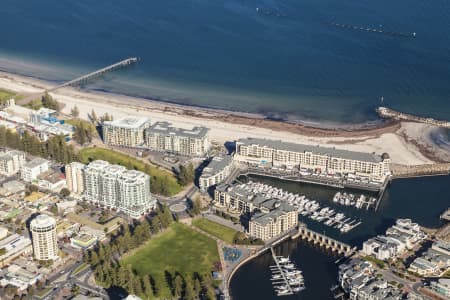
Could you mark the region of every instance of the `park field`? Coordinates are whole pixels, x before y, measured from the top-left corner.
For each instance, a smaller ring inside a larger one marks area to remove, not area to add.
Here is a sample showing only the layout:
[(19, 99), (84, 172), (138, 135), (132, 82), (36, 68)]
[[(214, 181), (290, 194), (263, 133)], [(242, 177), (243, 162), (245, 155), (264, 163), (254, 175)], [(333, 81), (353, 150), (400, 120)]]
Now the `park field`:
[(150, 240), (130, 255), (121, 260), (121, 264), (126, 266), (130, 264), (137, 274), (141, 276), (148, 274), (153, 277), (155, 281), (163, 282), (161, 298), (170, 298), (171, 294), (169, 289), (165, 283), (165, 271), (169, 271), (172, 275), (177, 272), (183, 275), (187, 275), (191, 276), (194, 272), (201, 274), (209, 274), (213, 269), (214, 263), (220, 261), (216, 242), (212, 239), (199, 233), (180, 223), (174, 223), (166, 231)]
[(192, 221), (192, 225), (218, 238), (224, 241), (229, 244), (234, 244), (234, 241), (237, 231), (235, 230), (220, 224), (209, 220), (204, 218), (197, 218)]
[(135, 169), (147, 173), (151, 178), (151, 189), (153, 193), (169, 196), (175, 195), (183, 189), (178, 182), (174, 174), (149, 164), (147, 164), (140, 160), (125, 154), (109, 149), (94, 147), (90, 147), (88, 148), (83, 148), (79, 153), (80, 160), (84, 163), (88, 163), (93, 160), (104, 160), (114, 164), (118, 164), (126, 167), (129, 169)]

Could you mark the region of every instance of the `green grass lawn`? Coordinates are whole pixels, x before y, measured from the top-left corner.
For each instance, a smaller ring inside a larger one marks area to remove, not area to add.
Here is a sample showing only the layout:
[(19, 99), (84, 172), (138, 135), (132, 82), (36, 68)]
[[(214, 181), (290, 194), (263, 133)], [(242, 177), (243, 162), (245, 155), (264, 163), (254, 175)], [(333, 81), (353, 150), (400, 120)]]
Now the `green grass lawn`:
[(16, 95), (17, 94), (13, 92), (8, 90), (0, 89), (0, 102), (2, 102), (7, 100)]
[(237, 232), (236, 230), (230, 228), (204, 218), (198, 218), (194, 220), (193, 219), (192, 225), (199, 228), (204, 231), (224, 241), (227, 243), (232, 244), (234, 243), (234, 239)]
[(220, 261), (216, 242), (180, 223), (174, 223), (167, 231), (149, 241), (134, 253), (120, 261), (124, 266), (131, 264), (134, 270), (141, 276), (148, 274), (153, 277), (155, 281), (164, 282), (161, 298), (170, 298), (171, 294), (165, 282), (165, 270), (173, 274), (178, 271), (181, 275), (190, 275), (196, 272), (200, 274), (209, 274), (212, 270), (214, 263)]
[(114, 164), (119, 164), (131, 169), (135, 169), (140, 171), (145, 172), (151, 176), (151, 186), (152, 192), (159, 194), (171, 196), (174, 195), (182, 190), (181, 186), (177, 181), (175, 175), (167, 171), (145, 163), (137, 159), (125, 154), (109, 149), (94, 147), (87, 148), (83, 148), (79, 153), (80, 159), (83, 163), (88, 163), (93, 160), (104, 160)]

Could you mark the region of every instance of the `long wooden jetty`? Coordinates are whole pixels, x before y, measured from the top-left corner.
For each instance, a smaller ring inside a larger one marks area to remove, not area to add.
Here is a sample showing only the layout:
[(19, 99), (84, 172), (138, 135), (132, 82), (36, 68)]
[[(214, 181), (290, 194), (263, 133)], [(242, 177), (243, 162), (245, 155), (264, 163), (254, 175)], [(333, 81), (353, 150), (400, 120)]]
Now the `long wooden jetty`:
[(107, 72), (130, 65), (138, 61), (138, 57), (132, 57), (128, 58), (118, 62), (97, 70), (85, 75), (78, 77), (74, 79), (61, 84), (52, 88), (47, 91), (51, 92), (64, 87), (71, 86), (84, 82), (93, 78), (101, 75)]

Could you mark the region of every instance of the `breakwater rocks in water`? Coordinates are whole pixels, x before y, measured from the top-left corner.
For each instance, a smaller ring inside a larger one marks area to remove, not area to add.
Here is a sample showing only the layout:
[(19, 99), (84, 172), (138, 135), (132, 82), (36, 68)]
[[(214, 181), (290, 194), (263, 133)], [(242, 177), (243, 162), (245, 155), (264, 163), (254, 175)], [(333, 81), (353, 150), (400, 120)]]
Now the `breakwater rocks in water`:
[(393, 178), (401, 178), (418, 177), (423, 176), (442, 175), (446, 175), (450, 174), (450, 163), (437, 163), (435, 164), (430, 164), (418, 165), (408, 166), (395, 164), (391, 164), (391, 169)]
[(389, 119), (409, 121), (423, 123), (432, 125), (445, 128), (450, 128), (450, 122), (441, 120), (437, 120), (432, 118), (422, 117), (404, 113), (393, 110), (386, 107), (378, 107), (377, 110), (376, 110), (380, 117), (385, 119)]

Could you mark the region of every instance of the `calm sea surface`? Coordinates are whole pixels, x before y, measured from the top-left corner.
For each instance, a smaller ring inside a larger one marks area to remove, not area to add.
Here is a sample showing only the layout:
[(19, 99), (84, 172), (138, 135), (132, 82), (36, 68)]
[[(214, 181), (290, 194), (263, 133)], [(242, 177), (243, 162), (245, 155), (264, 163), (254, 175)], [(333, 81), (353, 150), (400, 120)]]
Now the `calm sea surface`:
[[(425, 1), (419, 0), (378, 1), (330, 0), (136, 0), (132, 1), (106, 0), (55, 1), (2, 0), (0, 7), (0, 69), (51, 81), (61, 82), (129, 56), (137, 56), (142, 59), (137, 65), (112, 73), (82, 88), (158, 99), (185, 104), (265, 114), (269, 117), (317, 122), (362, 123), (377, 120), (373, 109), (380, 104), (380, 97), (394, 109), (441, 118), (450, 119), (450, 3), (446, 0)], [(364, 223), (350, 234), (343, 235), (313, 223), (311, 227), (359, 246), (364, 238), (383, 231), (399, 217), (410, 217), (425, 226), (438, 226), (438, 214), (449, 205), (450, 181), (448, 176), (394, 181), (377, 213), (347, 209), (348, 213), (363, 219)], [(330, 298), (329, 287), (335, 282), (336, 268), (333, 263), (336, 258), (320, 252), (301, 242), (293, 241), (278, 247), (279, 254), (291, 255), (304, 272), (307, 290), (291, 299), (326, 299)], [(267, 271), (271, 261), (270, 256), (263, 256), (243, 267), (235, 276), (231, 286), (234, 299), (275, 299)], [(329, 203), (334, 191), (305, 185), (269, 181), (290, 191), (305, 192), (324, 203)], [(406, 34), (416, 33), (416, 38), (372, 32), (366, 28)], [(332, 22), (365, 28), (361, 30), (338, 28)], [(433, 138), (442, 143), (448, 143), (447, 132)]]
[[(154, 98), (186, 104), (258, 113), (277, 118), (348, 123), (361, 123), (377, 120), (373, 110), (384, 95), (385, 103), (394, 108), (409, 112), (450, 119), (450, 3), (446, 0), (425, 1), (419, 0), (378, 1), (330, 0), (145, 0), (124, 1), (114, 0), (39, 1), (17, 0), (3, 0), (0, 7), (0, 69), (60, 82), (130, 56), (137, 56), (142, 59), (137, 65), (108, 75), (83, 88)], [(368, 28), (409, 34), (416, 33), (416, 38), (385, 34), (366, 30)], [(341, 23), (364, 28), (355, 30), (336, 27), (331, 23)]]
[[(304, 220), (309, 227), (360, 248), (364, 240), (377, 234), (381, 234), (394, 223), (397, 218), (410, 218), (422, 225), (428, 227), (440, 227), (439, 215), (450, 205), (450, 176), (445, 176), (410, 179), (396, 180), (389, 187), (377, 212), (356, 209), (335, 205), (331, 199), (337, 190), (310, 185), (295, 183), (291, 183), (259, 177), (250, 177), (254, 181), (259, 181), (282, 188), (293, 193), (306, 194), (308, 198), (318, 200), (322, 207), (331, 206), (335, 209), (345, 212), (348, 217), (352, 216), (362, 219), (363, 223), (348, 234), (340, 234), (337, 230), (329, 228), (314, 221)], [(315, 249), (310, 245), (300, 240), (286, 242), (276, 248), (277, 254), (291, 257), (304, 273), (306, 290), (296, 295), (286, 297), (286, 299), (319, 300), (333, 298), (329, 289), (337, 283), (337, 267), (334, 263), (337, 257), (320, 249)], [(259, 299), (277, 299), (270, 282), (270, 273), (269, 266), (273, 264), (272, 255), (268, 253), (250, 262), (237, 271), (231, 282), (231, 292), (234, 300)]]

